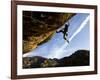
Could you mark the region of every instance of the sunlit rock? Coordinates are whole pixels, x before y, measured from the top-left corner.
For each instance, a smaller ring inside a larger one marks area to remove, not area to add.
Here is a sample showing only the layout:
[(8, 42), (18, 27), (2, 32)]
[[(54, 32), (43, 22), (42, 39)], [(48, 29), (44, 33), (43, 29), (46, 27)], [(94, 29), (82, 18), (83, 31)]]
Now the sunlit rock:
[(59, 28), (66, 22), (76, 14), (72, 13), (54, 13), (50, 12), (52, 13), (48, 12), (35, 12), (27, 11), (23, 11), (23, 53), (26, 53), (32, 50), (33, 50), (40, 45), (46, 42), (52, 38), (53, 34), (55, 34), (56, 30)]

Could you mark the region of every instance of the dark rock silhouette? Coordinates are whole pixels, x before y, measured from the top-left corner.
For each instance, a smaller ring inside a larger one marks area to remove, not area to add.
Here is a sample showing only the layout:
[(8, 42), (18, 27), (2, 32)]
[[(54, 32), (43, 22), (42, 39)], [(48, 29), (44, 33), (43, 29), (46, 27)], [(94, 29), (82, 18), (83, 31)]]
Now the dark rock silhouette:
[(69, 57), (65, 57), (61, 59), (60, 60), (60, 66), (80, 66), (89, 65), (89, 51), (87, 50), (79, 50), (77, 51), (70, 56)]
[(71, 55), (72, 56), (62, 58), (60, 59), (55, 58), (53, 59), (48, 59), (43, 57), (37, 56), (31, 57), (27, 57), (23, 58), (23, 68), (36, 68), (51, 67), (60, 67), (75, 66), (84, 66), (89, 65), (89, 51), (87, 50), (79, 50), (75, 52)]

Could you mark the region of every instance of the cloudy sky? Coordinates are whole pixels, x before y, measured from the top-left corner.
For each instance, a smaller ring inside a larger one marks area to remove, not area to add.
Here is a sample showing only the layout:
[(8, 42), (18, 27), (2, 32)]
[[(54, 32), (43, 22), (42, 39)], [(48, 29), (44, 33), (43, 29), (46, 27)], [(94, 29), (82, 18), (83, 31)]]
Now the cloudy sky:
[[(67, 56), (69, 56), (74, 52), (80, 49), (82, 49), (89, 50), (90, 46), (89, 47), (90, 43), (89, 45), (90, 41), (89, 43), (90, 40), (89, 35), (90, 35), (89, 26), (89, 19), (88, 19), (86, 18), (90, 15), (88, 14), (83, 13), (79, 13), (76, 15), (72, 18), (71, 18), (69, 22), (70, 22), (70, 25), (68, 31), (68, 41), (69, 39), (70, 41), (69, 44), (63, 39), (63, 34), (61, 33), (55, 33), (51, 40), (50, 41), (46, 43), (41, 45), (42, 46), (39, 46), (34, 50), (30, 52), (23, 55), (24, 57), (28, 56), (26, 57), (39, 56), (40, 56), (48, 58), (61, 58)], [(78, 30), (82, 25), (83, 23), (83, 28), (82, 26), (81, 30)], [(70, 38), (73, 36), (74, 37), (70, 40)], [(77, 31), (78, 33), (75, 35), (74, 35)], [(61, 26), (64, 27), (64, 26), (65, 25)], [(85, 20), (87, 19), (87, 21)]]

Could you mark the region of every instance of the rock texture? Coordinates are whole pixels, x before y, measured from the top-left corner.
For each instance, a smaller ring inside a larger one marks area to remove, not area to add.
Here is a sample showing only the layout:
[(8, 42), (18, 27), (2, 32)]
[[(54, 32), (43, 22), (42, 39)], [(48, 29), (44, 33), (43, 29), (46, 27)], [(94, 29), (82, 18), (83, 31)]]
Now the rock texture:
[(23, 54), (28, 52), (34, 49), (39, 45), (46, 42), (51, 39), (52, 36), (58, 28), (59, 28), (67, 21), (75, 15), (76, 14), (70, 13), (61, 13), (45, 12), (35, 12), (27, 11), (23, 11)]
[(64, 57), (60, 59), (55, 59), (57, 58), (51, 59), (45, 58), (40, 56), (28, 57), (24, 57), (23, 60), (23, 68), (38, 68), (53, 67), (60, 67), (75, 66), (86, 66), (90, 64), (89, 61), (90, 63), (89, 58), (89, 51), (87, 50), (79, 50), (75, 52), (70, 56), (68, 57)]

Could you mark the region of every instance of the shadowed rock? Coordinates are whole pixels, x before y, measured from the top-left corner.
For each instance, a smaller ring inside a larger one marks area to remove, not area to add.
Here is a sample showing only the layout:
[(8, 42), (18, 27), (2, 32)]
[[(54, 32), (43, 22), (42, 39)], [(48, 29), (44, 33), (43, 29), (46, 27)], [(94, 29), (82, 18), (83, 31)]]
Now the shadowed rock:
[(90, 64), (89, 61), (89, 51), (87, 50), (79, 50), (75, 52), (71, 55), (72, 56), (62, 58), (60, 59), (55, 59), (57, 58), (52, 59), (48, 58), (50, 59), (42, 57), (39, 56), (29, 57), (27, 57), (23, 58), (23, 68), (38, 68), (53, 67), (61, 67), (76, 66), (88, 66)]

